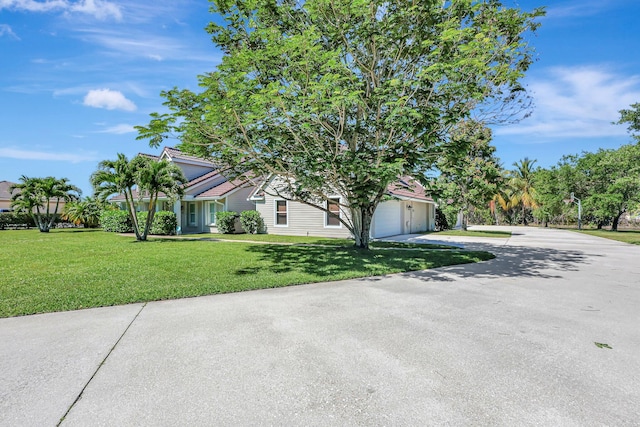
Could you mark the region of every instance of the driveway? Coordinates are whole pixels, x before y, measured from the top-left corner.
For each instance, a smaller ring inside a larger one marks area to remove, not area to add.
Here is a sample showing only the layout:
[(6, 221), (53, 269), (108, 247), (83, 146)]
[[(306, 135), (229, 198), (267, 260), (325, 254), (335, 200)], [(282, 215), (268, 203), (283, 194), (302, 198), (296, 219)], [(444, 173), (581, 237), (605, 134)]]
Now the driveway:
[(311, 426), (402, 425), (640, 425), (640, 247), (565, 231), (518, 227), (510, 239), (457, 239), (465, 247), (492, 250), (498, 258), (484, 263), (380, 277), (179, 300), (13, 318), (0, 320), (0, 426), (53, 426), (85, 426), (307, 425)]

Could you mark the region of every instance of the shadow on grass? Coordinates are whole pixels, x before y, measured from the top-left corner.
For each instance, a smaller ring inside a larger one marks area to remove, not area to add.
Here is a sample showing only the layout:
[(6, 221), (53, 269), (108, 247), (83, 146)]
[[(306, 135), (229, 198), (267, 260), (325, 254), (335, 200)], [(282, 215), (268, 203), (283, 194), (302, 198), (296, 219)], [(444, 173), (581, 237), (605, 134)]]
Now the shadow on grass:
[[(456, 250), (426, 250), (384, 249), (367, 251), (354, 248), (337, 247), (333, 248), (310, 246), (252, 245), (245, 250), (257, 255), (266, 269), (273, 273), (283, 273), (298, 272), (320, 277), (326, 276), (341, 277), (361, 277), (427, 269), (449, 265), (474, 262), (490, 259), (494, 256), (488, 252)], [(254, 272), (246, 269), (236, 270), (236, 274), (250, 274)]]
[[(264, 245), (251, 246), (246, 250), (260, 255), (260, 260), (268, 262), (268, 269), (274, 273), (297, 271), (319, 276), (342, 274), (353, 277), (372, 276), (406, 271), (405, 276), (428, 281), (440, 281), (451, 282), (461, 278), (530, 278), (551, 279), (563, 277), (563, 272), (579, 270), (594, 255), (587, 256), (581, 252), (543, 248), (509, 247), (487, 244), (479, 244), (474, 247), (478, 251), (406, 250), (382, 250), (362, 251), (354, 249)], [(235, 274), (250, 274), (254, 271), (238, 270)]]

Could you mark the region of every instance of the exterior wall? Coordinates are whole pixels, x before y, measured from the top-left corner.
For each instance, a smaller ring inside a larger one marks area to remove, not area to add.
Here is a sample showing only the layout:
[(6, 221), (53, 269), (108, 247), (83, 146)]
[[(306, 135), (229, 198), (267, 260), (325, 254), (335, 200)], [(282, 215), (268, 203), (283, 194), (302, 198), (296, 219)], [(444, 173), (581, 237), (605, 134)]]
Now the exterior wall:
[(0, 200), (0, 209), (11, 209), (11, 201), (9, 200)]
[(256, 209), (264, 219), (267, 234), (287, 235), (310, 236), (346, 238), (352, 237), (349, 231), (342, 223), (340, 227), (325, 227), (325, 212), (310, 206), (297, 202), (287, 202), (288, 209), (287, 214), (288, 224), (285, 226), (275, 224), (275, 201), (280, 199), (265, 194), (265, 200), (256, 202)]
[(232, 194), (227, 198), (227, 211), (234, 211), (240, 213), (244, 211), (256, 209), (256, 203), (248, 199), (253, 191), (255, 187), (249, 187), (240, 189)]
[(178, 161), (174, 162), (181, 168), (187, 180), (192, 180), (207, 173), (212, 171), (213, 169), (212, 167), (193, 165), (182, 163)]

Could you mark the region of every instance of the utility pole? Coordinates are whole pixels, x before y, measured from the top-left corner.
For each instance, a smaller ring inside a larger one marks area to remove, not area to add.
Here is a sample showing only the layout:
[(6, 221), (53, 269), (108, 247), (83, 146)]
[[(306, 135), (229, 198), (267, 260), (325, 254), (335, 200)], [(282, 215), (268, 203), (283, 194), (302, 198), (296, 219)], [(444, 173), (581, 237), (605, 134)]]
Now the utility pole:
[(575, 196), (573, 192), (571, 192), (570, 199), (571, 202), (576, 203), (577, 203), (578, 207), (578, 229), (581, 230), (581, 200)]

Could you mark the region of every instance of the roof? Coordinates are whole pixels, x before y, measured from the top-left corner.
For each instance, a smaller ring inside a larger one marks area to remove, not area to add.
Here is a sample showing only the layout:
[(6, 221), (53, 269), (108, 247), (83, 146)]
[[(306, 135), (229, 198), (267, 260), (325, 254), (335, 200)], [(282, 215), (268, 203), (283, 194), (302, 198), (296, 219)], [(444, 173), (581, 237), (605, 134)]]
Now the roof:
[(190, 155), (184, 153), (180, 150), (176, 148), (172, 147), (164, 147), (163, 151), (160, 157), (165, 154), (172, 160), (181, 160), (191, 162), (195, 162), (209, 165), (215, 167), (215, 164), (212, 162), (203, 158)]
[(209, 198), (221, 197), (242, 186), (248, 182), (245, 180), (237, 179), (233, 181), (226, 181), (203, 192), (195, 196), (196, 199)]
[(16, 185), (15, 183), (8, 181), (0, 181), (0, 199), (5, 200), (10, 200), (12, 196), (12, 194), (9, 190), (11, 186)]
[(426, 195), (425, 188), (418, 181), (413, 178), (408, 176), (400, 177), (400, 180), (388, 186), (387, 190), (390, 195), (395, 197), (419, 201), (432, 202), (433, 200), (431, 197)]

